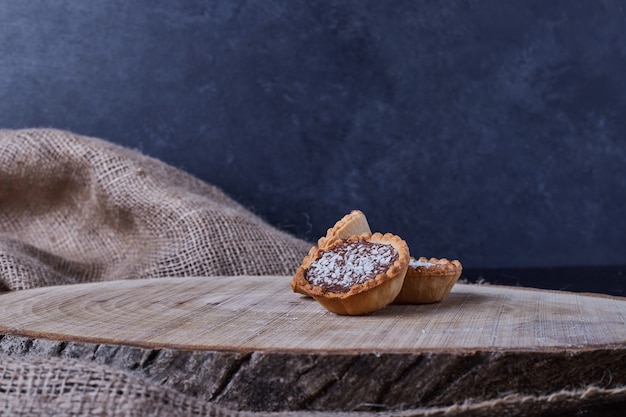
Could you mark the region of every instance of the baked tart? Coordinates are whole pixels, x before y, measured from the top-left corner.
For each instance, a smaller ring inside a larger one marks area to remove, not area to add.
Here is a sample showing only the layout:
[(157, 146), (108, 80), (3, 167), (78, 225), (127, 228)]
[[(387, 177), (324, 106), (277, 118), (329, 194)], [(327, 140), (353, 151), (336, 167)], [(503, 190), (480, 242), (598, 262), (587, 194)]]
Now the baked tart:
[[(359, 210), (353, 210), (344, 216), (332, 227), (328, 229), (326, 235), (318, 239), (317, 246), (312, 247), (309, 254), (313, 251), (330, 247), (336, 240), (343, 240), (353, 236), (358, 236), (372, 233), (368, 222), (363, 212)], [(292, 284), (294, 291), (303, 295), (311, 295), (302, 287), (298, 286), (294, 287)]]
[(353, 210), (338, 221), (336, 223), (333, 227), (328, 229), (326, 235), (318, 240), (318, 248), (324, 248), (329, 247), (335, 240), (346, 239), (352, 236), (359, 236), (365, 233), (371, 234), (372, 233), (369, 225), (364, 213), (359, 210)]
[(401, 290), (410, 259), (408, 246), (403, 239), (390, 233), (383, 234), (379, 233), (365, 233), (359, 236), (351, 236), (345, 239), (336, 239), (330, 244), (322, 248), (316, 246), (312, 248), (292, 278), (291, 286), (294, 291), (311, 296), (329, 311), (342, 315), (364, 315), (380, 309), (393, 302)]
[(454, 285), (458, 280), (462, 271), (462, 264), (457, 260), (453, 260), (421, 257), (418, 259), (411, 257), (401, 292), (394, 301), (395, 304), (422, 304), (440, 302), (448, 295)]

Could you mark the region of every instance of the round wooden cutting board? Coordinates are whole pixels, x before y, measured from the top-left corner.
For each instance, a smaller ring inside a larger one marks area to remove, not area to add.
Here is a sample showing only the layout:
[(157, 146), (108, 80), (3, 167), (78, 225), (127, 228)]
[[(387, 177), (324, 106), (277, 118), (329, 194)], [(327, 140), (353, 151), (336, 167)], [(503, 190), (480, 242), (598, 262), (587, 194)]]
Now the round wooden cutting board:
[(288, 276), (242, 277), (165, 278), (108, 282), (43, 288), (0, 294), (0, 350), (11, 353), (27, 350), (81, 357), (129, 369), (218, 403), (250, 410), (327, 409), (395, 409), (449, 404), (495, 398), (503, 392), (538, 395), (591, 385), (608, 388), (626, 385), (626, 299), (604, 296), (485, 285), (457, 284), (444, 302), (426, 305), (392, 305), (367, 316), (339, 316), (325, 310), (314, 300), (290, 292)]

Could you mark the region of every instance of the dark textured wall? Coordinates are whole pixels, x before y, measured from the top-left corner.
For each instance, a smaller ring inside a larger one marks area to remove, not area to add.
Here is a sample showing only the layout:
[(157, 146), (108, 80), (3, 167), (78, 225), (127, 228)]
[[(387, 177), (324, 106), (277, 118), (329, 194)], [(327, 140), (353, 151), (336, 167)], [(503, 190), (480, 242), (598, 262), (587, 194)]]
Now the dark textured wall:
[(140, 150), (218, 186), (271, 223), (312, 242), (345, 213), (356, 207), (364, 211), (374, 229), (401, 234), (416, 255), (458, 258), (468, 267), (526, 267), (626, 264), (626, 6), (622, 0), (513, 1), (348, 1), (336, 0), (176, 1), (154, 0), (70, 1), (0, 1), (0, 128), (54, 127), (99, 137)]

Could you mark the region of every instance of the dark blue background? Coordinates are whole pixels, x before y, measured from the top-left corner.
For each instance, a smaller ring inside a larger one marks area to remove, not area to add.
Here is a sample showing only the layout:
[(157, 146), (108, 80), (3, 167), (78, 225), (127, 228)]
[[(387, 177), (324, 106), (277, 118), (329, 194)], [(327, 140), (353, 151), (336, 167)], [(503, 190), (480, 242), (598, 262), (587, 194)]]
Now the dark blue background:
[[(495, 0), (473, 1), (285, 0), (181, 1), (147, 0), (79, 1), (0, 1), (0, 128), (55, 127), (106, 139), (142, 151), (214, 184), (276, 226), (312, 242), (345, 213), (356, 207), (364, 211), (374, 230), (396, 232), (407, 240), (414, 255), (459, 258), (467, 269), (536, 268), (626, 265), (626, 4), (622, 1), (533, 1)], [(609, 290), (620, 293), (626, 280), (620, 269)]]

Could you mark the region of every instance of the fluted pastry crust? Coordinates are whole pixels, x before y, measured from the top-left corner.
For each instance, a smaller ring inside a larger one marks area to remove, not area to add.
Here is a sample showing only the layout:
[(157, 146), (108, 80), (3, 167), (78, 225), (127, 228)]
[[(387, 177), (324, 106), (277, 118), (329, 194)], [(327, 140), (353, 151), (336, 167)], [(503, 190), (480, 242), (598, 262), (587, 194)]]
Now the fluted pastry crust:
[(370, 234), (372, 233), (369, 225), (364, 213), (359, 210), (353, 210), (335, 223), (335, 225), (327, 230), (326, 236), (319, 238), (317, 247), (322, 248), (328, 248), (337, 240), (341, 240), (346, 239), (352, 236), (359, 236), (365, 234), (365, 233)]
[[(391, 303), (397, 296), (401, 289), (410, 259), (408, 246), (404, 240), (397, 236), (390, 233), (383, 234), (379, 233), (370, 234), (365, 233), (359, 236), (351, 236), (346, 239), (335, 239), (332, 244), (322, 248), (316, 246), (312, 248), (292, 278), (291, 287), (295, 292), (310, 295), (324, 307), (328, 310), (337, 314), (346, 315), (361, 315), (373, 312)], [(345, 243), (364, 241), (376, 244), (389, 245), (393, 247), (397, 253), (397, 257), (385, 271), (361, 283), (355, 283), (342, 292), (333, 292), (319, 285), (313, 285), (307, 279), (307, 272), (313, 263), (321, 258), (324, 253), (335, 250)]]
[(458, 260), (454, 260), (420, 257), (419, 259), (411, 258), (404, 281), (402, 289), (394, 301), (394, 304), (422, 304), (440, 302), (448, 295), (454, 285), (458, 280), (462, 272), (462, 265)]

